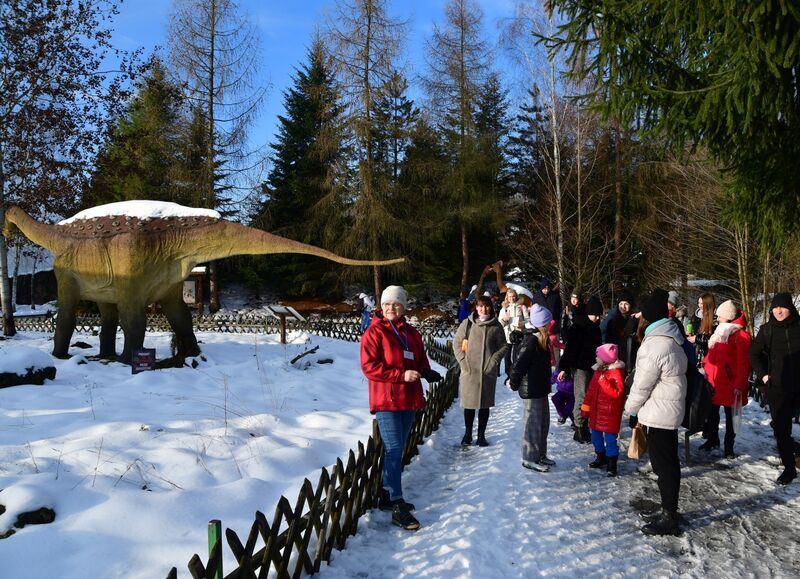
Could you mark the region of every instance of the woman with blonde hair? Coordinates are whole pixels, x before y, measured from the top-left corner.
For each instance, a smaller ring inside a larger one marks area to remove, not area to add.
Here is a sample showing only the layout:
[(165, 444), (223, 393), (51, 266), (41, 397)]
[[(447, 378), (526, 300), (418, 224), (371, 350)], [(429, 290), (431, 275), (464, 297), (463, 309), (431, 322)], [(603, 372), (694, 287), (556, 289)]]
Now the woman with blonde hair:
[(553, 318), (549, 310), (535, 303), (530, 310), (530, 321), (525, 330), (519, 354), (512, 367), (509, 382), (510, 387), (517, 392), (523, 401), (522, 465), (526, 468), (542, 472), (548, 472), (555, 462), (547, 457), (547, 437), (549, 432), (550, 416), (548, 396), (551, 390), (551, 379), (549, 327)]

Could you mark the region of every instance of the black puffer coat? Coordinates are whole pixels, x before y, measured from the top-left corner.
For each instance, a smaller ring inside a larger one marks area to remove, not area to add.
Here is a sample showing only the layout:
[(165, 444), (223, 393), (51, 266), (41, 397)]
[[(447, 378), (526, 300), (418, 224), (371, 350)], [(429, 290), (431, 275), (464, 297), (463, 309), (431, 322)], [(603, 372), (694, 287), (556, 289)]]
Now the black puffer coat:
[(596, 348), (600, 346), (602, 342), (601, 332), (598, 323), (590, 321), (586, 314), (574, 314), (573, 323), (568, 332), (566, 346), (559, 362), (559, 370), (569, 371), (575, 368), (590, 371), (596, 360)]
[(800, 317), (796, 309), (792, 308), (791, 315), (781, 322), (775, 319), (771, 312), (768, 324), (762, 325), (751, 346), (749, 356), (756, 378), (760, 382), (763, 376), (769, 375), (767, 386), (767, 397), (771, 408), (776, 409), (781, 406), (787, 397), (796, 401), (800, 400)]
[(526, 399), (547, 397), (551, 390), (551, 372), (549, 348), (542, 348), (539, 341), (538, 333), (534, 331), (526, 331), (523, 336), (523, 340), (517, 357), (512, 367), (509, 379), (512, 389), (517, 390), (520, 397)]

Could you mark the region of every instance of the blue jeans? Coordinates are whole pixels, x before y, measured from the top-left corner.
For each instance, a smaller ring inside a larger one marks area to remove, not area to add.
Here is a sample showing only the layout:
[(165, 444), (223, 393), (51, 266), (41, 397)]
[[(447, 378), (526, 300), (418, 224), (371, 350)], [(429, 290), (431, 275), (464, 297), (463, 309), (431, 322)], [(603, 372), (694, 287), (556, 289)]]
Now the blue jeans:
[(366, 308), (362, 314), (360, 329), (361, 333), (364, 333), (370, 323), (370, 311)]
[(375, 414), (383, 444), (384, 461), (383, 466), (383, 488), (388, 490), (390, 500), (396, 500), (403, 497), (401, 479), (403, 453), (410, 430), (416, 414), (414, 410), (406, 411), (379, 411)]
[(591, 430), (591, 437), (595, 452), (600, 453), (605, 453), (607, 457), (611, 458), (618, 457), (619, 453), (618, 441), (618, 433), (605, 433), (595, 430)]

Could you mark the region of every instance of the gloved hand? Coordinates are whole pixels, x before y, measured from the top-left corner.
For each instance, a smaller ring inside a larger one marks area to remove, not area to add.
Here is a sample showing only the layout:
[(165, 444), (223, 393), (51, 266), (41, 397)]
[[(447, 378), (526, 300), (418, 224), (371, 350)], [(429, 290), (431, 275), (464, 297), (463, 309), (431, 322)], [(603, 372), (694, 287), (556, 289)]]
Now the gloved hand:
[(590, 415), (590, 406), (586, 404), (582, 404), (580, 410), (581, 408), (581, 416), (584, 417), (589, 417)]
[(629, 418), (629, 426), (632, 430), (638, 423), (638, 419), (636, 414), (631, 414)]
[(506, 382), (509, 388), (513, 391), (518, 391), (520, 386), (519, 382), (508, 379)]
[(436, 371), (430, 368), (428, 368), (422, 372), (423, 378), (430, 383), (437, 382), (442, 380), (442, 376)]

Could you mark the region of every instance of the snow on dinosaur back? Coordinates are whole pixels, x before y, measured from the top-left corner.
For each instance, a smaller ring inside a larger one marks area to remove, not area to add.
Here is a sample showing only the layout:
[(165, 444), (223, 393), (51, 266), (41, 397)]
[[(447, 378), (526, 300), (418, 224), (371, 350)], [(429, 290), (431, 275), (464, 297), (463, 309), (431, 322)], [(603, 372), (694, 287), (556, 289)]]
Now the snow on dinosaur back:
[(202, 216), (218, 219), (222, 217), (217, 211), (208, 209), (186, 207), (175, 203), (149, 200), (132, 200), (101, 205), (84, 210), (67, 219), (60, 221), (58, 225), (65, 225), (79, 220), (110, 216), (119, 216), (123, 215), (143, 219)]

